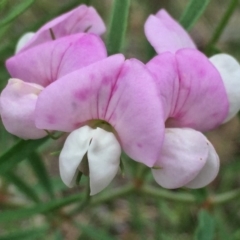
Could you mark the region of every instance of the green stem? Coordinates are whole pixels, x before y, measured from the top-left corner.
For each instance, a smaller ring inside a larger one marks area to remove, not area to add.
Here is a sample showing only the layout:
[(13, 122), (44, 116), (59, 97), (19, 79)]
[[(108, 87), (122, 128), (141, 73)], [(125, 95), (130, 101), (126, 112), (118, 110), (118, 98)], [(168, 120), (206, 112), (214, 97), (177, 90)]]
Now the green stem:
[(109, 193), (98, 195), (100, 196), (93, 197), (91, 202), (90, 205), (97, 205), (103, 203), (108, 202), (119, 197), (120, 197), (124, 196), (134, 191), (135, 189), (134, 185), (130, 184), (129, 184), (125, 186), (115, 190), (108, 192)]
[(113, 7), (112, 17), (111, 18), (109, 31), (107, 39), (107, 44), (108, 54), (110, 55), (121, 52), (121, 50), (126, 32), (128, 19), (130, 3), (130, 0), (114, 0)]
[[(81, 200), (82, 196), (81, 194), (76, 194), (63, 199), (57, 199), (50, 202), (40, 203), (32, 207), (16, 209), (7, 211), (4, 211), (2, 215), (0, 215), (0, 222), (14, 221), (30, 217), (37, 214), (48, 214), (48, 213)], [(137, 190), (137, 193), (142, 194), (156, 198), (171, 200), (186, 203), (198, 203), (196, 198), (192, 194), (184, 193), (175, 193), (167, 190), (159, 189), (149, 186), (143, 186), (142, 188)], [(110, 191), (106, 193), (97, 195), (97, 196), (91, 198), (91, 200), (88, 204), (88, 206), (93, 206), (108, 202), (120, 197), (122, 197), (136, 191), (135, 184), (129, 184), (125, 186), (115, 190)], [(205, 202), (209, 202), (210, 205), (214, 205), (221, 204), (225, 203), (234, 199), (240, 197), (240, 189), (236, 189), (228, 192), (207, 198)], [(67, 216), (72, 216), (68, 212)]]
[[(177, 201), (187, 203), (197, 203), (197, 199), (192, 194), (184, 193), (175, 193), (168, 190), (161, 189), (157, 189), (154, 187), (148, 186), (144, 186), (140, 189), (140, 193), (152, 196), (152, 197), (168, 199), (169, 200)], [(206, 198), (205, 202), (209, 202), (209, 204), (213, 205), (222, 204), (232, 200), (240, 197), (240, 189), (236, 189), (231, 191), (213, 196)]]
[(80, 206), (77, 207), (69, 213), (70, 216), (74, 216), (74, 215), (78, 214), (87, 207), (94, 206), (99, 204), (108, 202), (117, 198), (120, 197), (124, 196), (135, 190), (135, 189), (134, 185), (130, 184), (115, 190), (107, 192), (107, 193), (100, 194), (90, 198), (89, 193), (91, 192), (88, 192), (85, 199)]
[(88, 176), (87, 181), (87, 186), (86, 190), (85, 197), (82, 202), (81, 202), (79, 206), (78, 206), (69, 213), (69, 215), (73, 216), (80, 213), (81, 212), (89, 205), (91, 200), (90, 191), (90, 180)]
[(146, 166), (142, 164), (138, 164), (136, 175), (136, 178), (141, 179), (143, 179), (145, 171), (146, 171)]
[(210, 198), (210, 203), (215, 204), (213, 205), (218, 204), (222, 204), (227, 202), (236, 198), (239, 198), (240, 196), (240, 189), (235, 189), (237, 190), (233, 190), (225, 193), (220, 194)]
[(19, 164), (22, 160), (26, 159), (29, 155), (49, 139), (50, 138), (46, 137), (41, 139), (35, 140), (21, 140), (18, 142), (4, 153), (0, 156), (0, 174), (3, 174), (7, 172), (13, 167), (17, 164)]
[(168, 199), (168, 200), (172, 200), (187, 203), (195, 203), (196, 201), (195, 197), (193, 195), (185, 193), (175, 193), (168, 190), (158, 189), (155, 188), (150, 186), (143, 186), (141, 190), (140, 188), (140, 193), (152, 196), (152, 197)]
[(66, 133), (61, 132), (63, 133), (56, 133), (56, 135), (53, 135), (55, 134), (47, 130), (45, 130), (45, 131), (51, 139), (56, 140), (57, 140), (65, 134)]
[(207, 45), (205, 53), (210, 54), (211, 50), (212, 47), (216, 44), (225, 28), (236, 7), (238, 3), (238, 0), (231, 0), (231, 1), (223, 17), (215, 30), (214, 35), (213, 33), (212, 37)]

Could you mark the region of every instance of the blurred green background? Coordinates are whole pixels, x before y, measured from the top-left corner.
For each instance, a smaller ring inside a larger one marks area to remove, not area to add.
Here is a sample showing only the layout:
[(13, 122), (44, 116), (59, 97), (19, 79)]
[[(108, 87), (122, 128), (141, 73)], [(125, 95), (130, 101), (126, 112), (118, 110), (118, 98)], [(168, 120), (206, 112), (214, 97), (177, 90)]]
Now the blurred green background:
[[(207, 134), (219, 153), (221, 161), (221, 170), (216, 180), (206, 188), (198, 190), (191, 190), (183, 189), (171, 191), (162, 190), (153, 180), (150, 171), (145, 172), (145, 181), (159, 191), (141, 193), (136, 190), (131, 194), (127, 184), (132, 183), (135, 187), (142, 184), (139, 173), (141, 169), (133, 162), (125, 161), (125, 174), (124, 179), (120, 172), (108, 188), (90, 200), (86, 196), (86, 189), (87, 179), (83, 178), (79, 187), (69, 189), (64, 185), (59, 177), (58, 166), (58, 153), (63, 145), (64, 139), (54, 140), (22, 141), (6, 132), (1, 123), (0, 130), (0, 239), (37, 239), (56, 240), (65, 239), (69, 240), (82, 239), (106, 240), (115, 239), (131, 240), (160, 239), (168, 240), (177, 239), (182, 240), (201, 239), (240, 240), (240, 177), (240, 127), (239, 118), (237, 117), (228, 123)], [(6, 86), (9, 76), (4, 66), (5, 60), (13, 54), (17, 41), (22, 34), (28, 31), (36, 31), (41, 25), (60, 14), (70, 10), (82, 3), (94, 6), (105, 21), (108, 29), (109, 25), (113, 0), (59, 0), (0, 0), (0, 89)], [(188, 0), (131, 0), (127, 32), (122, 51), (127, 58), (137, 58), (146, 63), (155, 54), (144, 35), (143, 26), (149, 14), (155, 13), (161, 8), (165, 8), (174, 18), (179, 19), (189, 2)], [(229, 0), (211, 0), (206, 9), (193, 27), (190, 33), (200, 50), (206, 51), (210, 41), (230, 4), (234, 2)], [(217, 42), (211, 48), (208, 53), (221, 51), (233, 55), (240, 63), (240, 4), (235, 0), (234, 10), (229, 21)], [(102, 37), (106, 40), (108, 32)], [(120, 186), (127, 186), (121, 191)], [(212, 204), (212, 199), (219, 200)], [(15, 17), (18, 10), (19, 16)]]

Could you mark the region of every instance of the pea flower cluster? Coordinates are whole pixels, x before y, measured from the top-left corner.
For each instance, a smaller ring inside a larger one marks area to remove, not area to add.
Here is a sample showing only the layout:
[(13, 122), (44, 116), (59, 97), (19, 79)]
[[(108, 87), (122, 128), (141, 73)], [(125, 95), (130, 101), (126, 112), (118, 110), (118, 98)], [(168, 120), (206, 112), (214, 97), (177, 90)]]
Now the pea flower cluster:
[(163, 104), (166, 133), (161, 155), (156, 163), (157, 169), (153, 169), (152, 172), (155, 179), (161, 186), (168, 188), (176, 188), (184, 186), (191, 188), (199, 188), (203, 187), (212, 181), (217, 175), (219, 168), (219, 158), (212, 145), (199, 131), (205, 132), (211, 130), (228, 121), (237, 114), (240, 108), (240, 65), (234, 58), (226, 54), (217, 54), (209, 59), (197, 49), (187, 32), (164, 10), (160, 10), (156, 15), (150, 15), (145, 24), (145, 33), (147, 38), (158, 54), (146, 64), (148, 68), (154, 77)]
[(121, 155), (123, 151), (132, 159), (151, 168), (154, 178), (158, 184), (166, 188), (177, 188), (185, 186), (191, 188), (200, 188), (210, 183), (217, 175), (219, 168), (219, 158), (213, 146), (202, 133), (213, 129), (231, 119), (240, 110), (240, 67), (236, 60), (227, 54), (215, 55), (209, 59), (197, 50), (194, 43), (182, 27), (163, 10), (149, 17), (145, 24), (146, 37), (155, 49), (158, 55), (145, 64), (136, 59), (127, 59), (121, 54), (107, 56), (106, 48), (100, 37), (105, 31), (105, 25), (94, 8), (83, 5), (60, 16), (46, 24), (35, 33), (27, 33), (18, 42), (15, 55), (5, 62), (11, 77), (0, 98), (0, 111), (3, 124), (9, 132), (23, 139), (37, 139), (46, 136), (48, 131), (61, 131), (69, 133), (59, 157), (60, 175), (65, 184), (70, 187), (74, 186), (79, 171), (89, 175), (91, 195), (97, 194), (109, 184), (118, 172)]

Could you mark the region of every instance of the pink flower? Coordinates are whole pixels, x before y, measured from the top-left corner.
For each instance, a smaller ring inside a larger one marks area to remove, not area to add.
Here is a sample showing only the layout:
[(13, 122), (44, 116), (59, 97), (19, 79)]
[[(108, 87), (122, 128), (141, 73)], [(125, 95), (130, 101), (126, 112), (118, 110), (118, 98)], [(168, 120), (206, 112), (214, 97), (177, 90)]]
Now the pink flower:
[(132, 158), (137, 161), (145, 164), (150, 167), (154, 165), (160, 154), (164, 131), (163, 116), (161, 103), (159, 100), (157, 91), (151, 75), (143, 64), (137, 60), (133, 59), (125, 61), (123, 55), (115, 55), (76, 71), (70, 73), (50, 85), (40, 93), (36, 107), (36, 126), (41, 129), (56, 130), (70, 132), (60, 156), (60, 170), (61, 176), (66, 185), (71, 186), (74, 184), (77, 172), (83, 171), (82, 166), (85, 156), (87, 156), (89, 167), (91, 195), (95, 194), (100, 191), (108, 185), (116, 174), (119, 167), (120, 159), (121, 149)]
[(80, 5), (80, 6), (54, 19), (47, 23), (39, 29), (36, 33), (30, 32), (23, 35), (19, 40), (16, 47), (16, 52), (22, 52), (28, 49), (43, 43), (48, 42), (53, 40), (53, 36), (56, 39), (78, 33), (84, 32), (93, 33), (97, 35), (103, 34), (106, 30), (105, 25), (101, 18), (93, 7), (88, 7), (85, 5)]
[(78, 33), (66, 37), (62, 37), (56, 40), (44, 43), (21, 52), (7, 60), (6, 63), (7, 69), (14, 80), (10, 80), (8, 84), (2, 92), (0, 100), (2, 121), (6, 129), (11, 133), (25, 139), (33, 139), (40, 138), (46, 135), (45, 131), (37, 129), (34, 122), (34, 112), (36, 103), (38, 96), (42, 89), (63, 76), (71, 72), (79, 69), (99, 60), (104, 59), (107, 55), (104, 44), (100, 38), (93, 34)]
[[(16, 55), (7, 60), (6, 65), (10, 75), (15, 79), (10, 79), (8, 84), (1, 94), (0, 105), (2, 121), (6, 129), (11, 133), (19, 137), (26, 139), (33, 139), (40, 138), (46, 135), (45, 131), (36, 128), (34, 122), (34, 110), (38, 95), (42, 89), (54, 81), (68, 73), (76, 70), (106, 57), (107, 55), (104, 44), (98, 36), (104, 33), (106, 28), (102, 20), (94, 8), (81, 5), (73, 10), (54, 19), (43, 26), (35, 33), (26, 33), (19, 41), (16, 48)], [(88, 34), (82, 32), (94, 33)]]
[[(174, 63), (173, 74), (179, 79), (168, 84), (177, 89), (179, 84), (179, 96), (177, 99), (173, 98), (172, 101), (178, 102), (170, 104), (176, 108), (171, 109), (169, 118), (173, 118), (169, 122), (170, 126), (181, 126), (190, 127), (202, 131), (206, 131), (214, 128), (232, 118), (240, 110), (240, 65), (234, 58), (226, 54), (217, 54), (209, 59), (197, 50), (194, 43), (186, 31), (164, 10), (160, 10), (156, 15), (150, 15), (145, 24), (145, 33), (149, 41), (155, 49), (160, 55), (153, 59), (148, 64), (151, 69), (155, 68), (154, 72), (158, 75), (158, 82), (160, 74), (156, 69), (159, 64), (163, 64), (162, 62), (164, 58), (161, 54), (168, 54), (167, 61)], [(162, 85), (161, 93), (166, 95), (165, 89)], [(186, 113), (190, 105), (192, 107)], [(171, 66), (166, 63), (165, 65)]]
[(152, 72), (163, 103), (166, 125), (165, 139), (163, 145), (162, 152), (152, 171), (155, 179), (161, 186), (168, 188), (176, 188), (184, 186), (192, 188), (197, 188), (205, 186), (215, 178), (219, 169), (219, 159), (212, 145), (199, 131), (207, 131), (215, 128), (235, 115), (240, 108), (240, 86), (237, 82), (240, 80), (240, 68), (238, 63), (231, 57), (227, 55), (217, 55), (210, 59), (210, 60), (197, 50), (195, 45), (185, 30), (173, 19), (168, 14), (165, 10), (160, 10), (155, 16), (151, 15), (147, 20), (145, 26), (145, 32), (148, 39), (159, 55), (153, 58), (147, 65), (148, 69)]

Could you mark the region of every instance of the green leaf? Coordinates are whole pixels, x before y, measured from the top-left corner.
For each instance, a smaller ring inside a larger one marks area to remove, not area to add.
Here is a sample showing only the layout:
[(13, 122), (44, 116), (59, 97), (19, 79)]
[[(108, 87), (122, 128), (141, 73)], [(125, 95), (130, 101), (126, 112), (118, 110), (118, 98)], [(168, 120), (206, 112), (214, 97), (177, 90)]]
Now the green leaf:
[[(84, 225), (76, 224), (81, 230), (82, 231), (82, 235), (78, 238), (81, 239), (98, 240), (113, 240), (117, 239), (115, 238), (109, 234), (107, 233), (109, 232), (104, 231), (104, 228), (100, 229), (99, 229), (94, 226), (88, 225)], [(84, 235), (84, 239), (83, 237)]]
[(203, 13), (207, 7), (210, 2), (210, 0), (189, 0), (189, 2), (179, 21), (182, 26), (187, 30), (190, 30), (194, 25)]
[(139, 196), (135, 195), (132, 195), (129, 199), (129, 207), (131, 215), (131, 225), (134, 230), (138, 233), (138, 239), (141, 240), (147, 239), (146, 232), (146, 224), (144, 221), (140, 207), (142, 203), (144, 202), (140, 201), (145, 198), (141, 198), (139, 201)]
[(64, 240), (64, 237), (62, 235), (60, 230), (57, 230), (54, 235), (56, 237), (53, 239), (58, 240)]
[(4, 175), (4, 178), (9, 182), (10, 182), (16, 186), (21, 192), (23, 194), (27, 197), (33, 201), (37, 203), (41, 202), (40, 201), (39, 197), (38, 197), (33, 188), (26, 183), (19, 177), (13, 173), (12, 172), (8, 172), (8, 173)]
[(7, 0), (0, 0), (0, 11), (2, 11), (2, 10), (5, 6), (7, 2)]
[(210, 40), (206, 47), (205, 53), (209, 56), (213, 54), (215, 53), (212, 50), (213, 47), (214, 49), (214, 46), (218, 41), (228, 23), (239, 2), (239, 0), (230, 0), (229, 3), (228, 7), (222, 17)]
[(26, 230), (18, 231), (16, 231), (12, 233), (6, 235), (0, 236), (0, 239), (3, 240), (31, 240), (38, 239), (44, 235), (45, 235), (49, 228), (50, 227), (42, 227), (42, 228)]
[(6, 173), (8, 171), (16, 164), (25, 159), (34, 151), (48, 139), (48, 137), (37, 140), (30, 140), (24, 141), (26, 140), (21, 140), (11, 148), (5, 152), (5, 153), (0, 156), (0, 174)]
[(112, 16), (111, 18), (109, 31), (107, 39), (107, 44), (108, 54), (110, 55), (121, 52), (122, 47), (124, 40), (124, 39), (126, 32), (128, 19), (130, 3), (130, 0), (114, 0), (113, 7)]
[(64, 198), (50, 201), (46, 203), (41, 203), (32, 207), (18, 209), (6, 211), (2, 211), (0, 217), (0, 222), (5, 223), (7, 223), (11, 221), (14, 221), (31, 217), (37, 214), (45, 214), (51, 212), (60, 208), (78, 201), (81, 201), (82, 197), (81, 193)]
[(30, 164), (34, 172), (42, 186), (45, 189), (48, 194), (50, 198), (54, 198), (54, 193), (52, 184), (48, 173), (46, 169), (43, 161), (39, 155), (36, 151), (35, 151), (31, 153), (28, 158)]
[(212, 240), (214, 239), (215, 231), (215, 222), (211, 215), (205, 210), (201, 210), (198, 215), (198, 225), (195, 234), (195, 240)]
[(201, 188), (199, 189), (195, 189), (191, 190), (191, 192), (195, 198), (197, 203), (199, 203), (199, 204), (204, 202), (207, 198), (208, 197), (208, 193), (207, 188)]
[(4, 18), (0, 20), (0, 27), (5, 25), (9, 23), (14, 20), (14, 19), (20, 15), (30, 7), (35, 1), (36, 0), (26, 0), (22, 1), (18, 4), (17, 4), (12, 1), (10, 11), (6, 13)]

